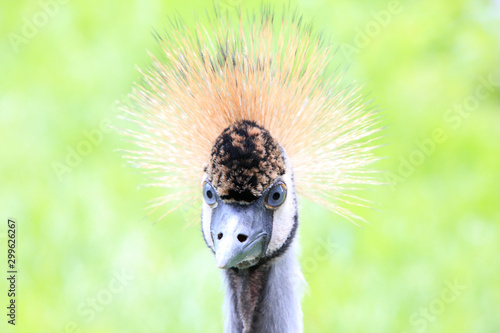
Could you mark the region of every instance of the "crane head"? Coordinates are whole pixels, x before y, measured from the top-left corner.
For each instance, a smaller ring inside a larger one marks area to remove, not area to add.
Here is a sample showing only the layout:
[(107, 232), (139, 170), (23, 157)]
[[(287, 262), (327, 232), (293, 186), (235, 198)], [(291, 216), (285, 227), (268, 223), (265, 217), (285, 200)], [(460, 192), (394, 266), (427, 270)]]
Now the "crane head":
[(210, 161), (206, 167), (202, 185), (203, 197), (202, 230), (206, 243), (215, 252), (216, 264), (219, 268), (246, 268), (275, 257), (284, 251), (293, 238), (297, 225), (297, 212), (292, 170), (285, 152), (268, 131), (252, 121), (237, 121), (225, 129), (216, 140), (212, 149)]

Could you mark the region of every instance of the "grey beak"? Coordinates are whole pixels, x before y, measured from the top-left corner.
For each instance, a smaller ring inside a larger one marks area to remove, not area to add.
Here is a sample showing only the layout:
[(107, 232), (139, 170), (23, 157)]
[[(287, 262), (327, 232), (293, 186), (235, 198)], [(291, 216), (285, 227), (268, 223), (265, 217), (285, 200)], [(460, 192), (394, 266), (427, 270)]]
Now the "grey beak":
[[(225, 269), (236, 266), (243, 261), (251, 261), (257, 258), (262, 254), (265, 238), (265, 234), (262, 233), (255, 236), (253, 240), (236, 231), (237, 232), (226, 232), (222, 239), (215, 243), (216, 257), (216, 264), (218, 268)], [(244, 241), (241, 239), (247, 239)]]
[(225, 269), (234, 267), (243, 262), (257, 262), (259, 258), (265, 254), (272, 229), (272, 216), (265, 207), (255, 204), (244, 206), (237, 204), (225, 204), (220, 202), (218, 206), (213, 213), (211, 225), (211, 232), (214, 244), (216, 264), (218, 268)]

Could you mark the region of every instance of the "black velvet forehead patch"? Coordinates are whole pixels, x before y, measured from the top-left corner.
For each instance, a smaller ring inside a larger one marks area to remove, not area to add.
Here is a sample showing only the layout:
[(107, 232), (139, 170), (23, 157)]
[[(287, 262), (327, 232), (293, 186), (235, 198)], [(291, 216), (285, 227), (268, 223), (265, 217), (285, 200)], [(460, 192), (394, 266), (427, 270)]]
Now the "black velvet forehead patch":
[(206, 168), (209, 179), (219, 195), (223, 200), (249, 203), (255, 200), (280, 176), (284, 174), (285, 170), (284, 162), (280, 146), (272, 137), (269, 132), (252, 121), (245, 120), (236, 122), (226, 128), (216, 140), (211, 152), (210, 162)]

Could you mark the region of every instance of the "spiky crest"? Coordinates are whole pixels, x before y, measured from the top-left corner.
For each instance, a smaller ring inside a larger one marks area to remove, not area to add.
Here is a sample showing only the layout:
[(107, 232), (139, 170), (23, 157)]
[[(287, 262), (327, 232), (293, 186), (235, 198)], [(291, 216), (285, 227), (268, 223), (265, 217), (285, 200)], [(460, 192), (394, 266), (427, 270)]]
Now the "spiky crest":
[(179, 204), (202, 200), (200, 182), (216, 139), (225, 128), (238, 121), (246, 120), (254, 122), (268, 131), (285, 150), (291, 159), (295, 174), (297, 192), (349, 219), (358, 218), (340, 203), (364, 205), (363, 200), (346, 192), (361, 185), (378, 183), (369, 165), (377, 159), (372, 152), (374, 135), (379, 130), (375, 111), (365, 103), (359, 92), (360, 86), (341, 84), (342, 75), (326, 75), (333, 55), (332, 47), (324, 45), (321, 38), (295, 14), (284, 14), (279, 21), (272, 10), (267, 8), (257, 14), (242, 16), (236, 22), (217, 12), (211, 26), (196, 25), (195, 29), (189, 29), (177, 21), (166, 36), (158, 39), (162, 49), (161, 58), (152, 55), (153, 67), (143, 72), (144, 85), (136, 85), (131, 95), (133, 105), (124, 106), (128, 119), (136, 124), (136, 129), (122, 129), (122, 133), (132, 138), (139, 149), (127, 152), (125, 157), (134, 165), (152, 174), (154, 180), (151, 185), (176, 190), (171, 194), (160, 199), (152, 207), (161, 206), (175, 199), (182, 198)]

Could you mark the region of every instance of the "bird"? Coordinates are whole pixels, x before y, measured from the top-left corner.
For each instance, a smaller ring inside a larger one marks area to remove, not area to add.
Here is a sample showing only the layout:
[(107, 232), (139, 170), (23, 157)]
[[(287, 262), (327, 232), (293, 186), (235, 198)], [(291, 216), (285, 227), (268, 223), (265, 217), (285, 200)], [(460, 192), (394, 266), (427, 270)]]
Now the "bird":
[(133, 143), (134, 148), (125, 149), (124, 158), (133, 166), (141, 169), (150, 176), (150, 185), (165, 189), (166, 194), (152, 203), (150, 210), (169, 207), (161, 217), (182, 206), (196, 207), (201, 213), (201, 232), (206, 245), (213, 252), (215, 266), (222, 270), (225, 295), (223, 307), (224, 331), (228, 333), (256, 333), (303, 332), (301, 301), (305, 286), (298, 255), (299, 201), (304, 197), (355, 223), (365, 220), (351, 211), (351, 205), (370, 207), (371, 203), (354, 192), (367, 186), (380, 184), (373, 163), (379, 159), (375, 153), (381, 128), (379, 112), (362, 93), (363, 85), (346, 81), (343, 68), (334, 65), (335, 45), (330, 43), (295, 10), (287, 8), (279, 11), (269, 5), (231, 15), (216, 7), (214, 13), (208, 14), (208, 23), (185, 24), (179, 16), (171, 20), (168, 32), (153, 34), (160, 46), (158, 53), (151, 53), (151, 66), (140, 70), (141, 82), (135, 84), (130, 95), (130, 102), (121, 106), (127, 124), (118, 131)]

